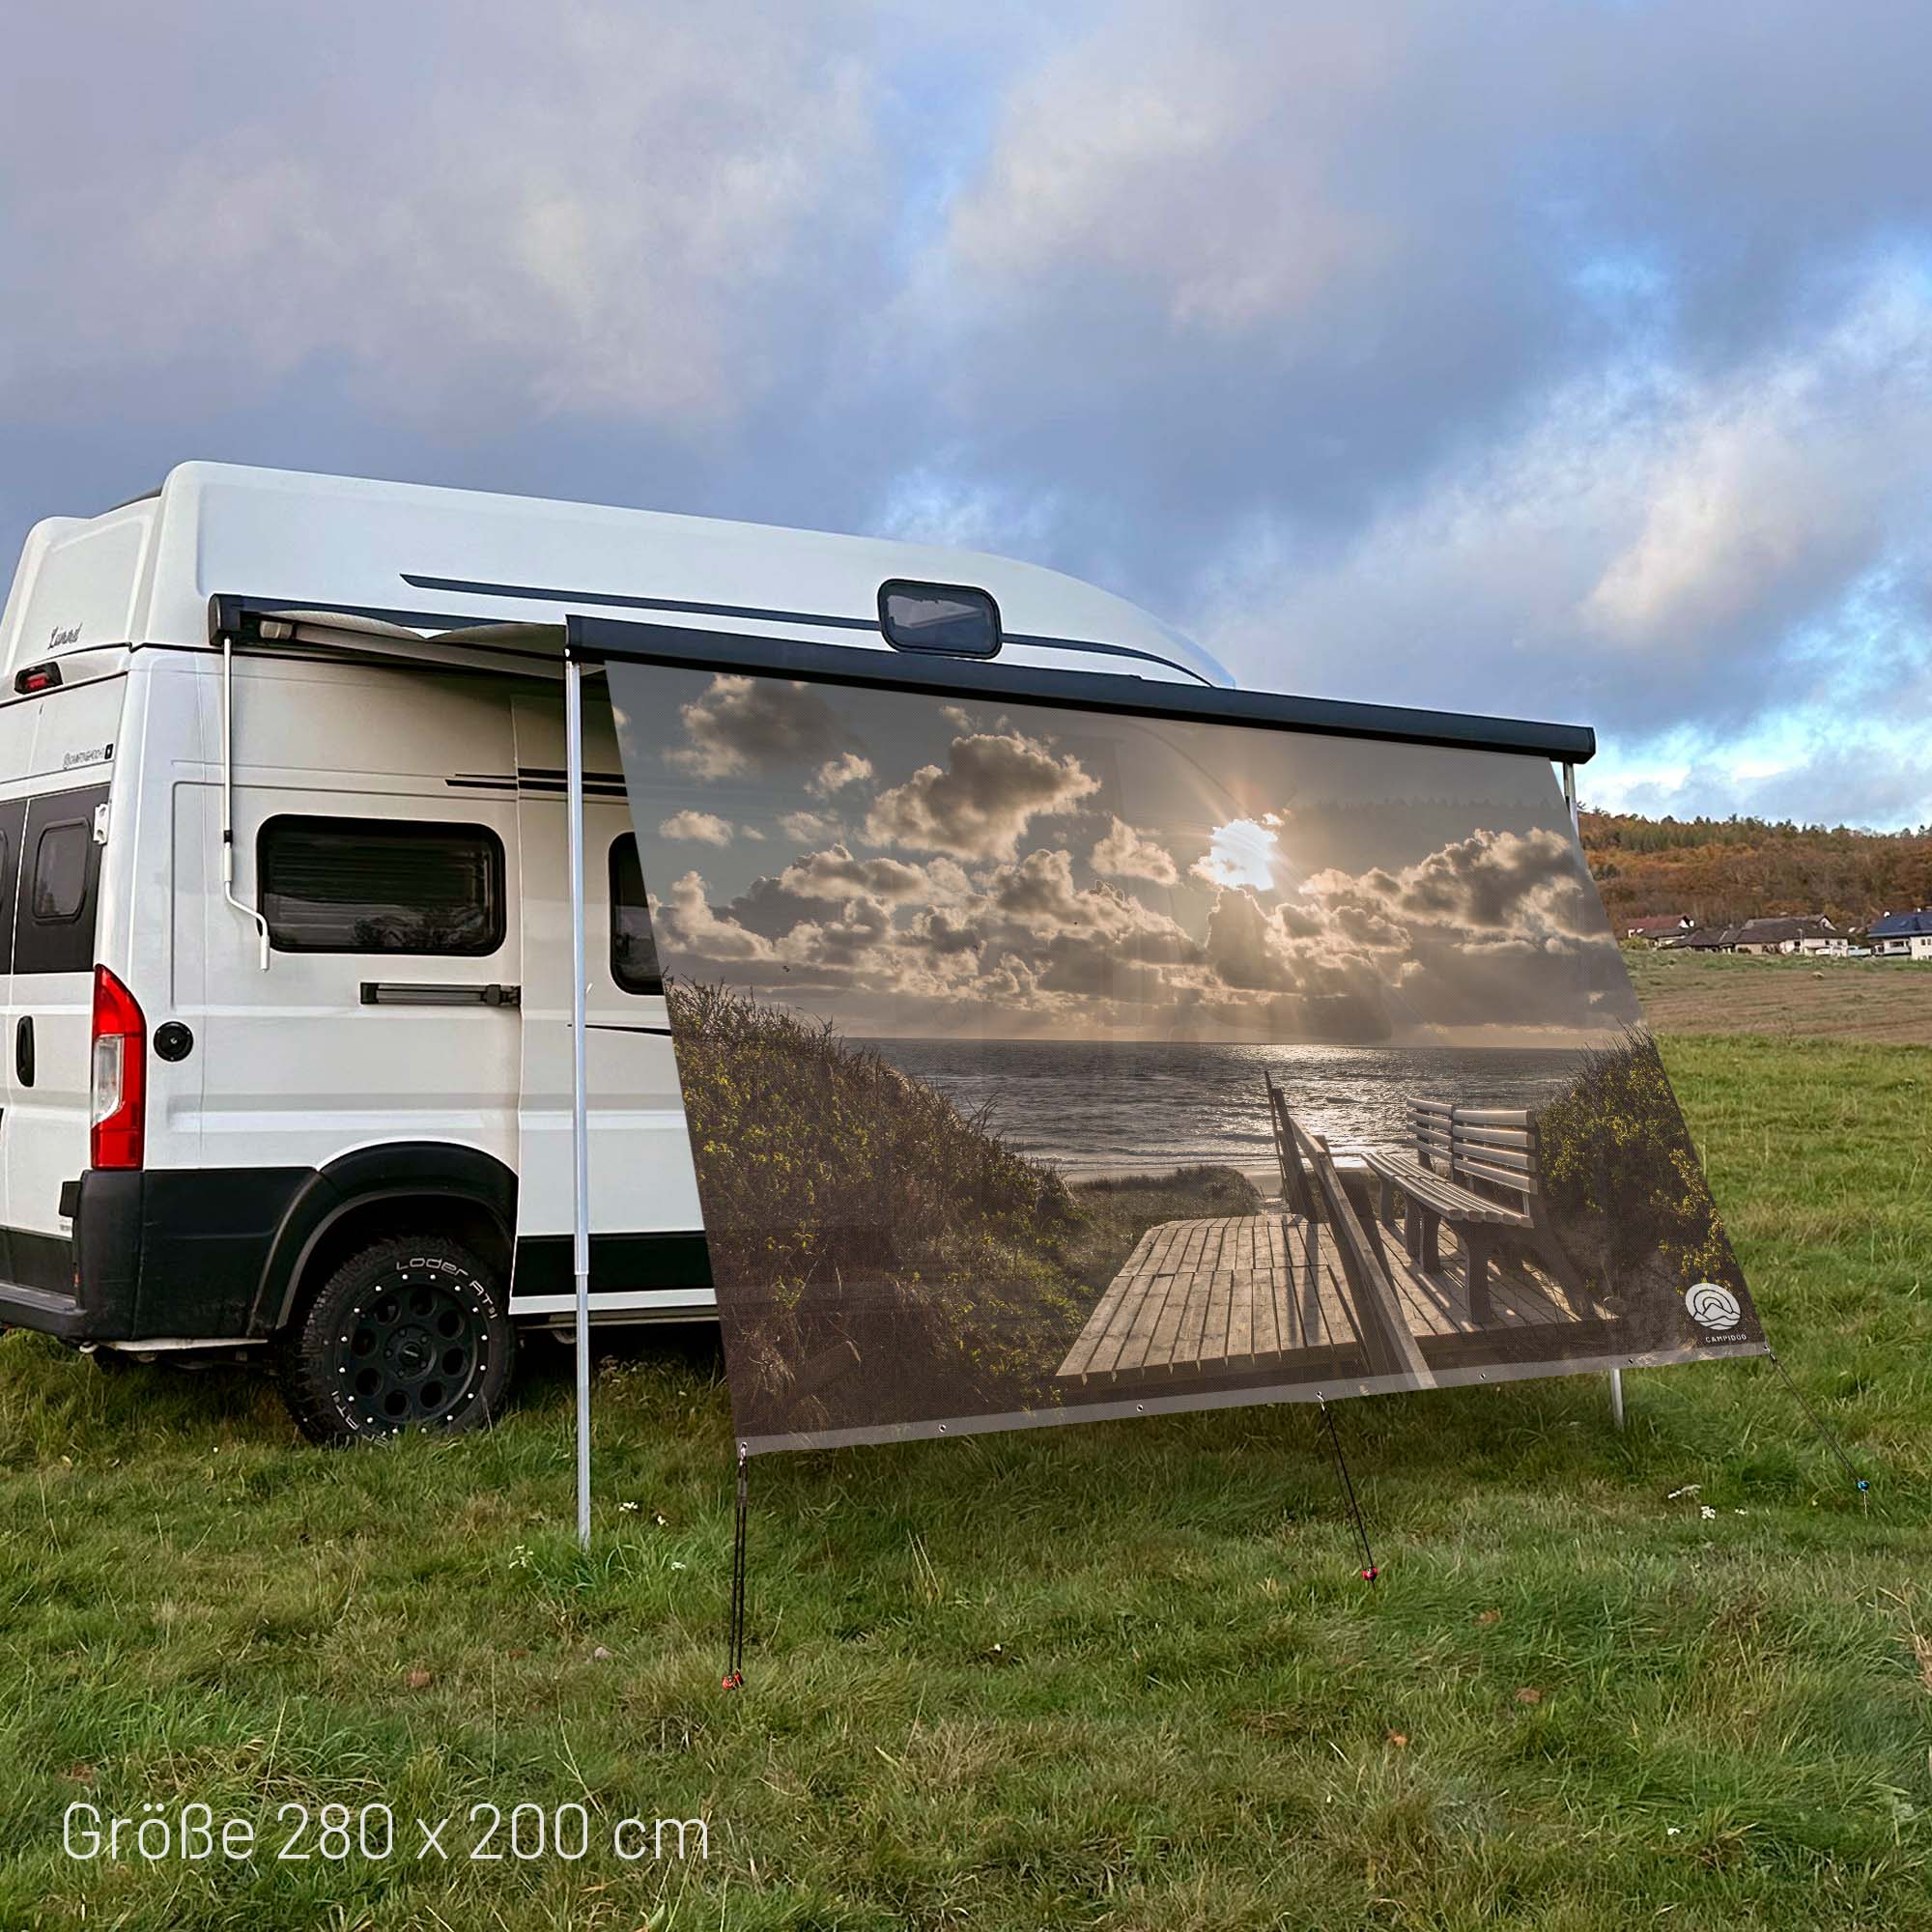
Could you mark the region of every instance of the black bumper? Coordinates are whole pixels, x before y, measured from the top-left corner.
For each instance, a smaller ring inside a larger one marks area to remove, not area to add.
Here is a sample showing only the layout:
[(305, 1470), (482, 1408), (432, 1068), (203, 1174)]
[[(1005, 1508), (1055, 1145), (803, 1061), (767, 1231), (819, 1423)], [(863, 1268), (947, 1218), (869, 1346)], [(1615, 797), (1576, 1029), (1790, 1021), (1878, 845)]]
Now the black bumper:
[(90, 1171), (63, 1193), (73, 1205), (71, 1241), (16, 1230), (0, 1231), (0, 1323), (37, 1330), (73, 1344), (180, 1337), (229, 1339), (248, 1334), (265, 1265), (291, 1202), (312, 1175), (308, 1169)]

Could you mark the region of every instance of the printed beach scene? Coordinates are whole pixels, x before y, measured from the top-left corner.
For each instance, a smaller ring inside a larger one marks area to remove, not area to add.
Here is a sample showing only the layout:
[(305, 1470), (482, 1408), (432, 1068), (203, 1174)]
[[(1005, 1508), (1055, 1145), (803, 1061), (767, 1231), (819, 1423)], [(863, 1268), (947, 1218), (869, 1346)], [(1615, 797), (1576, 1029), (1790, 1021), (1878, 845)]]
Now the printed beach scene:
[(1243, 1401), (1307, 1399), (1665, 1359), (1758, 1346), (1754, 1317), (1547, 763), (1532, 758), (1210, 724), (943, 700), (920, 694), (647, 666), (611, 665), (612, 696), (712, 1255), (740, 1437), (753, 1448), (863, 1439)]

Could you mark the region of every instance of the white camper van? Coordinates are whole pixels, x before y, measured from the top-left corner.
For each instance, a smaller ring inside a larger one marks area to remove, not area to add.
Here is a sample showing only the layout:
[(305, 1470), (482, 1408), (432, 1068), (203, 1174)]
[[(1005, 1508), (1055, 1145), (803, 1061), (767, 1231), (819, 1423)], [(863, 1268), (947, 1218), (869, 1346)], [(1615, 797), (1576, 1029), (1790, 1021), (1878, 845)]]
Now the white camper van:
[[(1056, 573), (985, 555), (609, 508), (191, 463), (151, 495), (91, 519), (51, 518), (30, 532), (0, 627), (0, 969), (6, 1040), (0, 1095), (0, 1323), (42, 1330), (90, 1351), (271, 1357), (298, 1422), (319, 1440), (479, 1423), (500, 1409), (520, 1325), (558, 1323), (572, 1307), (572, 988), (559, 651), (570, 614), (622, 615), (793, 641), (998, 655), (1003, 664), (1217, 685), (1229, 680), (1204, 653), (1130, 604)], [(598, 1321), (704, 1320), (714, 1305), (672, 1054), (610, 711), (593, 685), (585, 719), (592, 1312)]]

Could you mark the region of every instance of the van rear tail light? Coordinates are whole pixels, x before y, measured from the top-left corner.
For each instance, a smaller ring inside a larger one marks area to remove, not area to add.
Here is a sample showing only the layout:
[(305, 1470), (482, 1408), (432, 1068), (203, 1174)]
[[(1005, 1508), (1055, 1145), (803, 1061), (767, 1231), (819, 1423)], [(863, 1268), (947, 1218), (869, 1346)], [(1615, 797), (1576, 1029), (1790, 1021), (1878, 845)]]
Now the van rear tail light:
[(132, 995), (104, 965), (96, 967), (93, 1000), (90, 1165), (98, 1169), (139, 1170), (144, 1160), (146, 1032), (144, 1017)]

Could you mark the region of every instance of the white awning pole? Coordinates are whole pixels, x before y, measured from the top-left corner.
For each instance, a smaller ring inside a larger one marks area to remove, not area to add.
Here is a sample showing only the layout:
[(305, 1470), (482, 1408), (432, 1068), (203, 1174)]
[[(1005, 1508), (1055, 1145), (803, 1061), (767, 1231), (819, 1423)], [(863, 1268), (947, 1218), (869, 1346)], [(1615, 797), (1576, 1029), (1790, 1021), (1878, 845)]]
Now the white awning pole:
[(234, 743), (233, 638), (224, 632), (222, 636), (221, 712), (222, 759), (221, 771), (221, 866), (224, 901), (252, 922), (258, 932), (261, 970), (269, 970), (270, 961), (270, 937), (268, 923), (261, 911), (239, 898), (235, 891), (235, 825), (233, 802)]
[[(1565, 761), (1561, 768), (1563, 792), (1580, 850), (1580, 814), (1577, 794), (1574, 763)], [(1610, 1404), (1614, 1426), (1620, 1432), (1625, 1428), (1625, 1408), (1620, 1368), (1612, 1368), (1608, 1373)]]
[(573, 658), (565, 666), (568, 862), (570, 884), (573, 974), (572, 1031), (573, 1071), (573, 1267), (575, 1284), (577, 1507), (579, 1543), (587, 1551), (590, 1542), (590, 1378), (589, 1320), (590, 1227), (586, 1082), (586, 977), (583, 806), (584, 789), (581, 666)]

